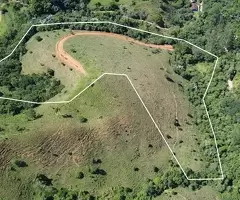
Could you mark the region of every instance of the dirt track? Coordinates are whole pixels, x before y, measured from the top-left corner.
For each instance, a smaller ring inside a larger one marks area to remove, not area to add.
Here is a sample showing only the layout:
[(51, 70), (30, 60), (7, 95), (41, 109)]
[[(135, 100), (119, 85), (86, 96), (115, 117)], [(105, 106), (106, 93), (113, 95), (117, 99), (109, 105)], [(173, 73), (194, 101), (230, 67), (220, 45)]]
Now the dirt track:
[(159, 49), (163, 49), (171, 51), (173, 50), (173, 46), (171, 45), (162, 45), (148, 44), (134, 39), (129, 37), (117, 34), (104, 32), (90, 31), (83, 31), (79, 32), (74, 32), (74, 34), (71, 34), (67, 35), (59, 40), (56, 45), (56, 55), (59, 60), (66, 65), (76, 69), (81, 73), (85, 75), (87, 74), (87, 73), (83, 66), (75, 59), (64, 50), (64, 42), (71, 38), (76, 37), (74, 36), (89, 35), (95, 35), (108, 36), (120, 39), (136, 44), (147, 47), (150, 47)]

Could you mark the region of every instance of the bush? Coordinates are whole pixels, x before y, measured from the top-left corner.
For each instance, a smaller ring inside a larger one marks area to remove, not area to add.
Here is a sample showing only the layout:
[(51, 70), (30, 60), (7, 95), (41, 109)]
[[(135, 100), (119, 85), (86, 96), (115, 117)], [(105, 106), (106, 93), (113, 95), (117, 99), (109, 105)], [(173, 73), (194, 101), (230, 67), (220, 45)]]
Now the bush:
[(98, 168), (94, 167), (90, 167), (89, 170), (90, 173), (96, 175), (107, 175), (106, 171), (97, 167)]
[(14, 163), (15, 165), (22, 168), (23, 167), (27, 167), (28, 166), (26, 162), (21, 160), (16, 160)]
[(107, 174), (105, 170), (97, 168), (97, 169), (93, 171), (93, 174), (102, 175), (106, 175)]
[(77, 178), (79, 179), (83, 179), (84, 177), (84, 173), (83, 172), (79, 172)]
[(50, 76), (54, 76), (55, 72), (55, 71), (49, 68), (48, 67), (47, 72)]
[(36, 178), (41, 184), (48, 186), (52, 185), (52, 179), (49, 179), (46, 175), (42, 174), (38, 174)]
[(159, 172), (159, 168), (158, 167), (154, 167), (154, 171), (155, 173)]
[(82, 123), (85, 123), (89, 120), (86, 118), (81, 116), (80, 119), (81, 124)]
[(102, 163), (101, 159), (93, 159), (92, 163), (94, 164), (98, 164)]
[(30, 108), (31, 109), (26, 110), (25, 114), (28, 118), (29, 121), (34, 120), (38, 117), (37, 116), (36, 113), (34, 109)]
[(61, 116), (64, 118), (73, 118), (71, 114), (65, 114)]
[(72, 48), (71, 51), (72, 53), (76, 53), (77, 51), (76, 50)]
[(39, 36), (36, 36), (35, 39), (39, 42), (43, 40), (43, 38)]

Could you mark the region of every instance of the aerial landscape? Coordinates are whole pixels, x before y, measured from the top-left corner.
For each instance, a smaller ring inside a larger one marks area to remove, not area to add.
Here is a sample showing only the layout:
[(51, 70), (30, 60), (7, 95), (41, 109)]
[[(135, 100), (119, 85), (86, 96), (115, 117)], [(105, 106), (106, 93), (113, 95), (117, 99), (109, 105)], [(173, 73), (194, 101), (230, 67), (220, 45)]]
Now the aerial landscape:
[(190, 200), (194, 199), (205, 200), (240, 200), (240, 163), (239, 159), (240, 131), (240, 66), (240, 21), (239, 0), (207, 0), (67, 0), (24, 0), (16, 1), (0, 0), (0, 200), (81, 200)]

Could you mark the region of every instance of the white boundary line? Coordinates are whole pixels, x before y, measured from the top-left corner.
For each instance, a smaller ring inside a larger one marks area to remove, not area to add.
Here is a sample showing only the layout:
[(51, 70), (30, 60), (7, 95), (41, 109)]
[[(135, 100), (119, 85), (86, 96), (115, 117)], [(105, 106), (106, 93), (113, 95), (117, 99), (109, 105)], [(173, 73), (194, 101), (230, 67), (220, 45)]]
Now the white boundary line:
[(21, 102), (25, 103), (40, 104), (66, 104), (71, 102), (75, 99), (91, 86), (93, 84), (100, 79), (105, 75), (111, 75), (124, 76), (127, 78), (137, 95), (155, 126), (162, 137), (173, 156), (183, 173), (185, 177), (189, 180), (197, 180), (201, 181), (208, 180), (223, 180), (224, 178), (223, 170), (217, 143), (215, 132), (213, 128), (211, 120), (205, 102), (205, 98), (206, 96), (211, 83), (218, 63), (219, 57), (204, 49), (186, 40), (182, 39), (155, 33), (140, 29), (108, 21), (95, 21), (93, 22), (69, 22), (55, 23), (39, 24), (31, 25), (31, 26), (24, 35), (9, 55), (0, 60), (0, 62), (4, 61), (5, 60), (11, 56), (26, 36), (33, 27), (50, 26), (54, 25), (58, 25), (91, 24), (110, 24), (142, 32), (166, 38), (184, 42), (199, 49), (212, 56), (216, 58), (216, 59), (212, 74), (206, 90), (202, 99), (211, 129), (214, 137), (215, 145), (217, 152), (218, 161), (221, 174), (221, 177), (217, 178), (188, 178), (187, 174), (186, 174), (176, 156), (164, 137), (163, 134), (156, 123), (145, 104), (140, 96), (137, 91), (129, 77), (125, 74), (108, 73), (104, 73), (95, 80), (78, 94), (70, 100), (69, 101), (47, 102), (36, 102), (11, 98), (4, 97), (0, 97), (0, 99), (2, 99)]

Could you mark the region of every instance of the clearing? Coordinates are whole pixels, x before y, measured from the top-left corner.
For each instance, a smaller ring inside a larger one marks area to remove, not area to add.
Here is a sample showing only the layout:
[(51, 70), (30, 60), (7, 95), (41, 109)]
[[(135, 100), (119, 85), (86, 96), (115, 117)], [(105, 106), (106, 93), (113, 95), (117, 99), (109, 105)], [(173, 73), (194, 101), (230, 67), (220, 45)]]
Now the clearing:
[(149, 44), (136, 40), (133, 39), (129, 37), (117, 34), (104, 32), (97, 32), (91, 31), (93, 32), (86, 31), (88, 32), (79, 31), (81, 32), (73, 32), (73, 33), (62, 38), (57, 42), (56, 47), (56, 54), (58, 59), (65, 64), (69, 66), (74, 68), (79, 71), (83, 74), (86, 75), (87, 73), (83, 67), (78, 61), (73, 58), (64, 50), (63, 46), (66, 41), (71, 38), (78, 36), (90, 35), (93, 36), (107, 36), (116, 38), (127, 41), (131, 43), (137, 44), (145, 47), (149, 47), (159, 49), (163, 49), (171, 51), (173, 51), (173, 46), (171, 45), (161, 45)]
[[(128, 13), (140, 13), (147, 16), (147, 19), (145, 20), (152, 21), (153, 21), (158, 18), (159, 14), (159, 11), (157, 7), (156, 8), (156, 4), (157, 3), (153, 2), (157, 0), (150, 1), (142, 0), (135, 1), (129, 0), (119, 0), (118, 2), (114, 1), (110, 0), (91, 0), (88, 6), (92, 9), (96, 8), (97, 7), (96, 4), (100, 2), (101, 5), (104, 6), (111, 6), (113, 3), (114, 2), (114, 4), (121, 5), (121, 6), (126, 8), (127, 11), (128, 9)], [(103, 12), (105, 12), (104, 10)]]
[[(36, 188), (30, 184), (39, 173), (46, 174), (49, 178), (53, 179), (56, 186), (76, 189), (87, 190), (93, 193), (97, 193), (107, 191), (112, 187), (121, 186), (133, 188), (139, 188), (148, 178), (152, 178), (156, 175), (153, 170), (155, 166), (162, 170), (167, 166), (170, 153), (166, 148), (161, 136), (153, 124), (147, 113), (130, 84), (125, 76), (105, 76), (72, 102), (68, 104), (52, 105), (43, 105), (38, 109), (38, 115), (43, 116), (32, 121), (23, 115), (17, 119), (16, 117), (8, 118), (5, 122), (5, 116), (1, 116), (1, 121), (6, 125), (4, 126), (6, 133), (11, 131), (16, 123), (15, 132), (17, 128), (21, 136), (16, 135), (0, 141), (1, 149), (1, 156), (0, 163), (1, 171), (0, 176), (1, 190), (0, 197), (7, 199), (29, 199), (32, 194), (28, 194), (27, 191), (36, 192)], [(14, 162), (16, 159), (25, 161), (28, 166), (24, 168), (15, 167)], [(105, 175), (94, 175), (91, 171), (98, 167), (103, 170)], [(85, 177), (81, 180), (76, 178), (79, 171), (84, 173)], [(13, 179), (22, 179), (18, 182), (12, 182)], [(100, 159), (99, 163), (95, 163), (93, 159)], [(8, 120), (15, 123), (14, 124), (8, 123)], [(18, 196), (22, 192), (24, 196)]]
[[(165, 170), (171, 155), (159, 132), (157, 131), (127, 79), (123, 76), (105, 76), (69, 104), (49, 105), (42, 105), (35, 109), (38, 117), (30, 118), (27, 113), (15, 116), (1, 116), (0, 120), (3, 127), (1, 145), (1, 183), (4, 193), (0, 191), (1, 196), (19, 199), (26, 199), (34, 194), (27, 194), (27, 188), (32, 188), (31, 182), (36, 177), (37, 173), (44, 173), (51, 178), (57, 186), (83, 190), (87, 189), (97, 192), (102, 192), (109, 189), (113, 186), (123, 186), (135, 188), (141, 187), (141, 183), (154, 176), (153, 167), (157, 166), (161, 171)], [(200, 173), (210, 164), (200, 158), (198, 142), (199, 134), (192, 122), (193, 109), (182, 90), (185, 81), (174, 73), (169, 63), (169, 51), (150, 47), (129, 39), (124, 36), (112, 37), (105, 33), (100, 34), (81, 32), (71, 35), (69, 30), (39, 32), (29, 40), (27, 44), (28, 52), (22, 58), (22, 73), (46, 73), (48, 69), (53, 69), (55, 77), (61, 80), (66, 89), (50, 101), (68, 100), (77, 94), (91, 82), (105, 72), (127, 74), (136, 88), (184, 169), (189, 167)], [(24, 160), (28, 163), (28, 168), (12, 170), (14, 158)], [(79, 68), (71, 67), (72, 63), (65, 63), (66, 57), (78, 61), (85, 73), (79, 73)], [(92, 170), (97, 166), (104, 170), (107, 175), (92, 175)], [(76, 179), (76, 175), (80, 170), (87, 176), (82, 180)], [(59, 49), (63, 55), (64, 60), (59, 61)], [(209, 169), (216, 171), (217, 167), (215, 162)], [(10, 185), (14, 179), (24, 180)], [(94, 163), (92, 159), (100, 159), (101, 163)], [(60, 48), (56, 48), (56, 43), (62, 41)], [(20, 190), (24, 193), (23, 197), (19, 197)], [(37, 36), (41, 37), (41, 41), (36, 40)]]
[[(200, 158), (200, 149), (196, 143), (201, 143), (201, 137), (192, 121), (192, 117), (194, 110), (182, 90), (184, 83), (183, 79), (175, 74), (169, 64), (169, 55), (168, 51), (152, 48), (154, 45), (149, 47), (145, 45), (141, 46), (143, 42), (137, 42), (124, 36), (120, 36), (115, 34), (94, 32), (71, 32), (70, 36), (68, 30), (62, 30), (58, 31), (52, 31), (39, 33), (35, 36), (27, 43), (28, 53), (22, 57), (23, 69), (23, 73), (35, 73), (46, 72), (47, 68), (54, 69), (56, 78), (60, 79), (65, 86), (65, 90), (50, 101), (68, 100), (77, 94), (99, 76), (104, 72), (124, 74), (127, 74), (133, 83), (149, 110), (157, 124), (160, 128), (184, 169), (188, 167), (200, 172), (207, 167), (211, 170), (216, 171), (217, 162), (210, 166), (208, 162)], [(71, 63), (64, 63), (67, 59), (62, 59), (58, 62), (58, 54), (64, 58), (72, 59), (81, 66), (88, 75), (81, 75), (78, 68), (71, 67)], [(58, 41), (62, 41), (60, 47), (65, 49), (60, 49), (55, 47)], [(199, 64), (199, 71), (203, 72), (203, 64)], [(43, 40), (38, 42), (35, 37), (40, 36)], [(167, 46), (168, 49), (172, 50), (171, 46)], [(33, 65), (31, 60), (35, 60)], [(206, 145), (215, 145), (213, 143)], [(156, 46), (161, 48), (164, 46)]]
[(0, 10), (0, 36), (6, 31), (7, 27), (6, 20), (5, 22), (6, 18), (5, 20), (5, 14), (4, 16)]

